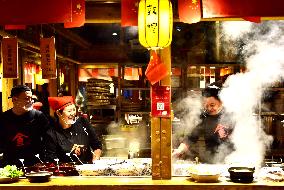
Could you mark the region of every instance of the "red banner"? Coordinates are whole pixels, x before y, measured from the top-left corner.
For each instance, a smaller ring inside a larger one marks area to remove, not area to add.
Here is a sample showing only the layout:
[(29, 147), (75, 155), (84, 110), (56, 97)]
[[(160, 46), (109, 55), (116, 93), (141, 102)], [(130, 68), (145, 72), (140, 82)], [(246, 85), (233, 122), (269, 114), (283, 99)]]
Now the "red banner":
[(4, 28), (6, 30), (25, 30), (26, 29), (26, 25), (5, 25)]
[(251, 0), (247, 1), (235, 0), (202, 0), (203, 19), (204, 18), (222, 18), (226, 17), (231, 18), (238, 17), (236, 18), (251, 17), (280, 17), (284, 16), (284, 1), (282, 0), (275, 0), (271, 1), (263, 0)]
[(17, 38), (3, 38), (2, 43), (3, 64), (3, 78), (18, 78), (18, 45)]
[(121, 0), (121, 25), (122, 27), (131, 26), (138, 26), (138, 10), (139, 0)]
[(201, 19), (201, 5), (200, 1), (202, 0), (178, 0), (178, 8), (179, 18), (181, 22), (188, 23), (196, 23), (200, 21)]
[(151, 89), (151, 116), (154, 117), (170, 117), (171, 115), (171, 90), (170, 86), (165, 86), (154, 85)]
[(49, 79), (56, 78), (56, 61), (55, 42), (55, 38), (53, 37), (49, 38), (41, 38), (40, 41), (40, 49), (41, 59), (42, 77), (44, 79)]
[(28, 25), (46, 23), (63, 23), (71, 21), (71, 0), (2, 0), (0, 3), (0, 25)]
[(64, 25), (65, 28), (70, 28), (83, 26), (85, 22), (85, 0), (72, 0), (72, 18), (71, 22), (65, 22)]

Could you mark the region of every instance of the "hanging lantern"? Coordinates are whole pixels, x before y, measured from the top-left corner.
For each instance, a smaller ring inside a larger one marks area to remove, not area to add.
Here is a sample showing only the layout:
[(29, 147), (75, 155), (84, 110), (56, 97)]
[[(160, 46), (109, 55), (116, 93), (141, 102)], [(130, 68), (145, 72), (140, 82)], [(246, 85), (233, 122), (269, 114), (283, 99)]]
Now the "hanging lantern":
[(172, 36), (173, 20), (172, 5), (169, 0), (140, 0), (139, 4), (138, 17), (139, 40), (141, 45), (149, 49), (153, 49), (153, 50), (166, 47), (171, 44)]

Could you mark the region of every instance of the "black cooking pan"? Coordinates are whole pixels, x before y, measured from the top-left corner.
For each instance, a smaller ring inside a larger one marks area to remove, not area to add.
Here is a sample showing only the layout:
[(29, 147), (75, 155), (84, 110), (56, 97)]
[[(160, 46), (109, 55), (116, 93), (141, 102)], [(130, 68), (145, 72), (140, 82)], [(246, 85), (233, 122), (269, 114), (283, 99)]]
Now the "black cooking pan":
[(240, 183), (251, 183), (253, 180), (253, 176), (255, 169), (256, 168), (244, 167), (230, 167), (228, 170), (230, 174), (230, 178), (233, 182)]

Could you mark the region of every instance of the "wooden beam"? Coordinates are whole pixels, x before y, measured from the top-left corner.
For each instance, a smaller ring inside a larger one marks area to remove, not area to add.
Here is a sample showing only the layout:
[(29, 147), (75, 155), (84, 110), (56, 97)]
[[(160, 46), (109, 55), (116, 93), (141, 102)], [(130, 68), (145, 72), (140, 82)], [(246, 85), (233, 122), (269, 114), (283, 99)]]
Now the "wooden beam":
[(82, 50), (77, 52), (77, 56), (80, 60), (78, 61), (86, 63), (95, 62), (102, 62), (100, 63), (107, 62), (117, 62), (123, 62), (127, 61), (128, 58), (127, 53), (124, 48), (123, 46), (100, 46), (98, 47), (96, 46), (91, 49), (87, 50)]
[(120, 3), (98, 3), (86, 2), (86, 23), (120, 23), (121, 21), (121, 7)]
[[(91, 1), (86, 1), (86, 23), (120, 23), (121, 21), (121, 5), (119, 1), (115, 1), (114, 3), (107, 3)], [(202, 18), (201, 21), (244, 21), (244, 19), (242, 18)], [(173, 16), (174, 22), (180, 22), (178, 15), (178, 10), (177, 5), (175, 5), (173, 11)], [(268, 20), (284, 20), (284, 17), (261, 17), (261, 21)]]

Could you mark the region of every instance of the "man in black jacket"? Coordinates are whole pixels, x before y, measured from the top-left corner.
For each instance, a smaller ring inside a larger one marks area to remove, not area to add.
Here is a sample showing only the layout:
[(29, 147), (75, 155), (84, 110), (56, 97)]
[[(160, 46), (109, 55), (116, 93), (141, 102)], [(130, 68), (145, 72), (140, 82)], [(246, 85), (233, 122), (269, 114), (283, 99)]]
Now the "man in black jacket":
[(222, 102), (219, 97), (220, 87), (213, 84), (205, 88), (202, 94), (204, 101), (204, 111), (201, 117), (201, 123), (193, 129), (193, 131), (185, 138), (184, 142), (179, 145), (178, 149), (174, 149), (173, 156), (179, 156), (184, 153), (190, 150), (190, 145), (197, 143), (197, 142), (201, 136), (204, 138), (205, 146), (205, 151), (201, 157), (201, 161), (208, 163), (212, 163), (216, 161), (223, 161), (225, 154), (219, 154), (217, 158), (213, 158), (218, 154), (220, 145), (226, 146), (228, 150), (233, 150), (233, 145), (227, 140), (232, 130), (228, 123), (223, 123), (224, 121), (221, 122), (221, 117), (224, 116)]
[[(13, 108), (8, 110), (1, 114), (0, 119), (0, 153), (3, 153), (3, 158), (0, 162), (0, 166), (2, 167), (6, 165), (13, 165), (22, 166), (22, 161), (27, 166), (33, 165), (39, 162), (39, 159), (43, 153), (42, 138), (49, 126), (49, 122), (45, 115), (41, 112), (37, 110), (33, 109), (32, 90), (27, 86), (23, 85), (19, 85), (12, 88), (10, 98), (12, 98)], [(23, 159), (21, 162), (20, 159)]]

